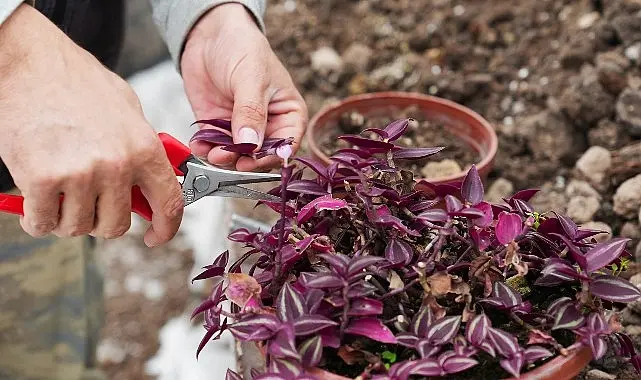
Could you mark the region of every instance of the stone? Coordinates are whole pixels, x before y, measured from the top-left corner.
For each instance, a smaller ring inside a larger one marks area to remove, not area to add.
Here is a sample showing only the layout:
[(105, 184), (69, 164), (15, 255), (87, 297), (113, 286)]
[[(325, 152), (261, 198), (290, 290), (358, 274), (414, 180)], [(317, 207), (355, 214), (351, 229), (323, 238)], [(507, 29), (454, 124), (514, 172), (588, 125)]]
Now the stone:
[(606, 372), (596, 369), (591, 369), (593, 370), (589, 370), (586, 374), (586, 380), (615, 380), (616, 378), (617, 377)]
[(512, 182), (504, 178), (498, 178), (491, 184), (486, 192), (486, 201), (498, 203), (503, 201), (501, 199), (510, 197), (514, 192), (514, 186)]
[(618, 95), (627, 85), (627, 80), (626, 71), (629, 67), (630, 63), (628, 59), (615, 51), (607, 51), (609, 52), (599, 53), (596, 57), (595, 62), (598, 74), (599, 81), (607, 91), (614, 95)]
[(641, 137), (641, 90), (637, 90), (630, 88), (626, 88), (620, 95), (616, 104), (616, 112), (617, 118), (623, 125), (625, 131), (630, 135), (634, 137)]
[(596, 145), (601, 146), (607, 149), (615, 149), (619, 146), (621, 139), (621, 129), (618, 124), (608, 119), (602, 119), (598, 122), (597, 126), (589, 130), (588, 135), (588, 144), (592, 146)]
[(632, 336), (636, 336), (641, 335), (641, 326), (637, 325), (629, 325), (624, 328), (626, 333)]
[(586, 197), (591, 197), (600, 200), (601, 196), (588, 182), (574, 179), (573, 179), (567, 184), (566, 191), (566, 195), (570, 198), (579, 196)]
[(626, 307), (622, 312), (621, 315), (621, 321), (624, 326), (629, 325), (641, 325), (641, 315), (639, 315), (635, 313), (630, 309)]
[(622, 226), (619, 234), (623, 237), (633, 239), (641, 239), (641, 228), (639, 224), (634, 222), (625, 222)]
[(576, 135), (570, 123), (564, 120), (562, 116), (547, 110), (524, 118), (518, 124), (518, 134), (523, 136), (526, 140), (529, 148), (537, 160), (548, 160), (556, 162), (567, 156), (572, 156), (579, 152), (581, 148), (580, 139)]
[(607, 241), (611, 239), (613, 234), (611, 228), (608, 224), (598, 221), (589, 221), (580, 225), (582, 229), (587, 229), (591, 230), (604, 231), (599, 234), (594, 236), (594, 239), (598, 242), (603, 242)]
[(462, 169), (459, 164), (455, 161), (450, 159), (434, 162), (430, 162), (421, 169), (421, 173), (423, 177), (428, 178), (433, 178), (437, 177), (446, 176), (458, 173), (462, 171)]
[(626, 48), (624, 52), (625, 57), (629, 59), (631, 61), (637, 63), (641, 61), (641, 42), (632, 45)]
[(628, 46), (634, 43), (641, 41), (641, 15), (637, 14), (626, 14), (616, 17), (612, 20), (612, 24), (619, 37), (624, 45)]
[(606, 173), (611, 166), (612, 157), (610, 151), (600, 146), (593, 146), (588, 149), (579, 159), (576, 163), (576, 167), (581, 174), (594, 184), (598, 184), (603, 181)]
[(382, 83), (391, 86), (403, 80), (406, 74), (407, 61), (404, 56), (400, 56), (393, 63), (378, 68), (373, 71), (370, 76), (370, 80), (374, 85)]
[(592, 60), (594, 56), (594, 50), (595, 46), (593, 41), (581, 35), (577, 35), (561, 47), (560, 54), (560, 63), (564, 69), (580, 69), (583, 64)]
[(568, 200), (564, 190), (555, 189), (554, 185), (548, 182), (541, 187), (541, 191), (532, 198), (530, 202), (534, 209), (540, 212), (545, 212), (554, 211), (565, 214)]
[(613, 197), (613, 209), (616, 214), (629, 219), (638, 217), (639, 211), (641, 207), (641, 174), (638, 175), (627, 180), (618, 187)]
[(568, 217), (569, 217), (577, 223), (585, 223), (591, 221), (594, 216), (600, 207), (600, 203), (598, 199), (591, 197), (580, 196), (576, 196), (571, 198), (568, 204), (566, 213)]
[[(601, 83), (595, 67), (587, 66), (581, 70), (581, 74), (564, 90), (559, 99), (559, 105), (561, 110), (567, 115), (577, 128), (584, 130), (588, 130), (596, 125), (599, 120), (611, 117), (614, 113), (615, 103), (616, 99), (614, 95), (607, 91)], [(585, 94), (591, 94), (587, 97)]]
[(358, 72), (363, 72), (368, 68), (372, 55), (372, 50), (368, 46), (358, 42), (354, 42), (343, 52), (342, 59), (345, 65), (352, 68)]
[(598, 19), (599, 21), (600, 16), (599, 12), (594, 11), (596, 12), (593, 12), (587, 13), (581, 16), (577, 21), (577, 26), (581, 29), (587, 29), (594, 25), (594, 24)]
[[(636, 315), (641, 317), (641, 300), (637, 300), (637, 301), (632, 302), (627, 305), (627, 309), (629, 310)], [(641, 273), (640, 273), (631, 277), (629, 280), (631, 283), (639, 288), (641, 288)], [(641, 245), (641, 242), (637, 247), (637, 253), (638, 253), (638, 249)], [(638, 254), (637, 256), (638, 259)]]
[(636, 247), (635, 250), (635, 257), (637, 262), (641, 262), (641, 242), (639, 242)]
[(343, 62), (341, 57), (333, 48), (329, 47), (322, 47), (317, 50), (311, 53), (311, 63), (312, 69), (324, 75), (332, 73), (341, 72), (343, 67)]

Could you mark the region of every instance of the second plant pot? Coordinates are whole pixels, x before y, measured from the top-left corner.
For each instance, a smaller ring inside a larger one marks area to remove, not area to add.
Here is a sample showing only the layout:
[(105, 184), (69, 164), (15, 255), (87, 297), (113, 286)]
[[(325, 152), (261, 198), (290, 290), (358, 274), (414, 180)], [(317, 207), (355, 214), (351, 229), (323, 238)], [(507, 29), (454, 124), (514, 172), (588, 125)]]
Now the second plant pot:
[[(498, 139), (492, 125), (478, 114), (468, 108), (448, 100), (418, 93), (404, 92), (377, 92), (349, 97), (337, 103), (325, 107), (318, 112), (310, 121), (305, 139), (307, 146), (312, 156), (327, 165), (331, 163), (330, 159), (320, 148), (321, 143), (332, 136), (330, 128), (338, 127), (341, 116), (347, 112), (356, 111), (366, 117), (393, 117), (395, 113), (412, 106), (417, 107), (424, 119), (446, 128), (452, 135), (461, 140), (471, 149), (477, 152), (481, 159), (475, 163), (482, 178), (485, 179), (492, 168), (498, 147)], [(435, 184), (439, 184), (462, 181), (467, 171), (463, 170), (458, 173), (450, 175), (432, 178), (420, 178)]]

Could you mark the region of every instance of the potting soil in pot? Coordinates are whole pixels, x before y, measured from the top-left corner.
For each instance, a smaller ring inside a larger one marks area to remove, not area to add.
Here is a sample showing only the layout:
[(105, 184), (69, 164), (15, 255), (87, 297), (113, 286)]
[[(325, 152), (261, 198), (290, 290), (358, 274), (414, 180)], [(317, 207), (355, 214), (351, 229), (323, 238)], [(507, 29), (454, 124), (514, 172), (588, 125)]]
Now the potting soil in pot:
[(405, 118), (413, 118), (417, 122), (411, 123), (406, 135), (394, 143), (404, 147), (434, 147), (438, 146), (445, 147), (443, 151), (432, 157), (420, 161), (398, 162), (402, 167), (413, 172), (417, 177), (432, 178), (452, 175), (468, 169), (471, 165), (480, 161), (480, 155), (466, 143), (450, 132), (442, 125), (428, 121), (416, 107), (409, 107), (401, 111), (385, 116), (367, 117), (356, 111), (347, 112), (342, 115), (338, 124), (334, 127), (331, 126), (325, 130), (330, 131), (319, 143), (321, 149), (328, 157), (339, 149), (352, 147), (347, 142), (337, 137), (348, 134), (358, 134), (368, 128), (383, 128), (393, 120)]

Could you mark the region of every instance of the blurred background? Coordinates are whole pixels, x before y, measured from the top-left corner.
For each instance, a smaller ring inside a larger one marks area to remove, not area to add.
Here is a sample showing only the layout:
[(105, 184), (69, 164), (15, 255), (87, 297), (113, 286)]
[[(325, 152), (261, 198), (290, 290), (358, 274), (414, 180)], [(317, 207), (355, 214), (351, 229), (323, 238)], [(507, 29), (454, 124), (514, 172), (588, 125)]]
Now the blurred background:
[[(301, 91), (313, 116), (323, 105), (351, 95), (384, 90), (416, 91), (453, 100), (473, 109), (492, 123), (499, 137), (499, 152), (487, 186), (487, 199), (498, 200), (515, 190), (537, 187), (543, 191), (533, 202), (537, 208), (567, 213), (585, 227), (605, 230), (612, 235), (631, 237), (630, 250), (641, 258), (639, 211), (641, 207), (641, 65), (641, 0), (612, 0), (269, 0), (266, 21), (269, 40)], [(229, 229), (236, 214), (268, 222), (268, 213), (252, 211), (251, 204), (214, 198), (187, 212), (179, 236), (168, 246), (152, 250), (144, 247), (141, 236), (144, 226), (138, 221), (124, 238), (101, 245), (100, 257), (106, 272), (107, 321), (98, 356), (110, 379), (202, 380), (223, 379), (226, 368), (234, 365), (234, 341), (228, 336), (207, 346), (197, 363), (194, 353), (204, 332), (199, 319), (191, 323), (188, 316), (208, 290), (201, 284), (190, 285), (190, 278), (228, 246), (220, 231)], [(180, 80), (154, 25), (147, 0), (129, 0), (126, 45), (117, 72), (127, 79), (139, 95), (147, 118), (158, 131), (168, 131), (185, 141), (193, 134), (193, 118)], [(641, 333), (641, 305), (623, 312), (623, 326), (638, 340)], [(591, 368), (591, 376), (602, 372), (623, 379), (615, 359), (605, 358)]]

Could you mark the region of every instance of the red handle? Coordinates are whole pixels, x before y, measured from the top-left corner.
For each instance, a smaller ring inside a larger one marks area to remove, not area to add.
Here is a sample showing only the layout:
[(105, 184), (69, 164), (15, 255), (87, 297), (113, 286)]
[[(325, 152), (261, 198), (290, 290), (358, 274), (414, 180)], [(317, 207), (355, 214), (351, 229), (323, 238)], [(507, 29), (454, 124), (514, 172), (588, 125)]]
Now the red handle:
[[(132, 212), (136, 213), (148, 221), (151, 221), (152, 215), (152, 209), (138, 186), (134, 186), (131, 193), (132, 199)], [(22, 196), (16, 195), (4, 194), (0, 193), (0, 212), (3, 212), (18, 215), (24, 215), (23, 205), (24, 199)], [(63, 197), (62, 195), (60, 200), (62, 203)]]
[[(176, 175), (181, 176), (185, 174), (179, 169), (190, 156), (191, 154), (190, 148), (172, 136), (166, 133), (159, 133), (158, 135), (163, 144), (168, 158), (173, 168)], [(147, 221), (151, 221), (153, 212), (147, 200), (142, 193), (138, 186), (134, 186), (131, 193), (132, 211), (142, 217)], [(0, 212), (4, 212), (19, 215), (24, 215), (23, 206), (24, 198), (18, 195), (0, 194)], [(61, 195), (61, 203), (63, 198)]]

